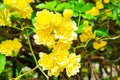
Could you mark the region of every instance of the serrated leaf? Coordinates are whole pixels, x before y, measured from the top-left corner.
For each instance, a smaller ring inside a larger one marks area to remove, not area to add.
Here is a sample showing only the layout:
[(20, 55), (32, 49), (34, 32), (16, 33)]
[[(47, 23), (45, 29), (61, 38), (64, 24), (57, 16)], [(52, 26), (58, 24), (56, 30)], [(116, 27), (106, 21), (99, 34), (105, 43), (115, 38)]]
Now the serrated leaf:
[(6, 56), (0, 53), (0, 73), (4, 70), (6, 62)]

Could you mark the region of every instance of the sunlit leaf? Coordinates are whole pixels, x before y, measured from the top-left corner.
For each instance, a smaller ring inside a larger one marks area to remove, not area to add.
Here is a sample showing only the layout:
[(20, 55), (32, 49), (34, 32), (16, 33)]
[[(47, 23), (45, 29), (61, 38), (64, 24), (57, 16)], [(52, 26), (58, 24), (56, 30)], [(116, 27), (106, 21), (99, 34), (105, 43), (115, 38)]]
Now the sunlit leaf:
[(4, 70), (6, 62), (6, 56), (2, 54), (0, 54), (0, 73)]

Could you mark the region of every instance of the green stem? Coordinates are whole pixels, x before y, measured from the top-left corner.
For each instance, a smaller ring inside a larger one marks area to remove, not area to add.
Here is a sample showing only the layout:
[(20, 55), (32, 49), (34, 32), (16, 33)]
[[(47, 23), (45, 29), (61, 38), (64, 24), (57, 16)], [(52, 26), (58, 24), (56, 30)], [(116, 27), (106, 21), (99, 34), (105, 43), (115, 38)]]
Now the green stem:
[(12, 26), (8, 26), (17, 30), (23, 31), (20, 29), (20, 28)]
[(79, 15), (78, 21), (78, 25), (79, 27), (81, 16), (81, 12)]
[(26, 72), (14, 79), (14, 80), (18, 80), (23, 76), (37, 69), (37, 66), (32, 69)]
[(33, 57), (36, 64), (36, 66), (37, 64), (40, 71), (41, 71), (44, 76), (48, 79), (49, 78), (45, 73), (40, 67), (38, 63), (33, 50), (32, 47), (29, 36), (28, 31), (26, 29), (26, 33), (28, 40), (29, 47)]
[(74, 54), (76, 50), (77, 49), (83, 47), (85, 47), (85, 45), (80, 45), (82, 46), (78, 46), (74, 48), (73, 47), (74, 50)]

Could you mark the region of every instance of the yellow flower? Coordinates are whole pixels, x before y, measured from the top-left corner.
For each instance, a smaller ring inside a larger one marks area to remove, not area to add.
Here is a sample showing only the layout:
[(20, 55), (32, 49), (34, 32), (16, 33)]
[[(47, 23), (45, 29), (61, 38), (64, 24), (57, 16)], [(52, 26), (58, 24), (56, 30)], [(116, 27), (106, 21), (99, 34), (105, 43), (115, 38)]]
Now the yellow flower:
[(58, 39), (58, 38), (64, 41), (62, 42), (66, 42), (65, 43), (69, 41), (71, 41), (77, 39), (77, 34), (73, 31), (77, 30), (77, 28), (75, 22), (63, 20), (63, 25), (62, 23), (59, 27), (55, 27), (55, 31), (54, 29), (55, 34), (55, 38)]
[(38, 61), (39, 65), (43, 67), (43, 70), (51, 70), (51, 68), (52, 68), (54, 63), (52, 57), (50, 53), (50, 55), (45, 53), (40, 52), (40, 60)]
[(79, 61), (80, 63), (80, 55), (76, 55), (73, 53), (74, 54), (69, 54), (69, 60), (68, 64), (66, 68), (67, 76), (69, 77), (74, 75), (79, 72), (79, 68), (81, 67)]
[(63, 18), (61, 14), (59, 13), (55, 13), (57, 14), (52, 15), (51, 21), (51, 25), (58, 27), (63, 23)]
[(7, 56), (12, 56), (13, 54), (13, 50), (15, 54), (17, 54), (22, 46), (22, 45), (18, 40), (16, 37), (12, 42), (12, 40), (8, 40), (4, 41), (0, 44), (0, 52), (1, 54), (5, 54)]
[(90, 39), (95, 38), (95, 35), (92, 31), (92, 26), (87, 25), (85, 29), (82, 33), (83, 34), (79, 35), (79, 37), (81, 41), (81, 42), (85, 42), (89, 40)]
[(103, 9), (104, 7), (103, 3), (102, 5), (102, 0), (98, 0), (97, 2), (96, 0), (96, 8), (99, 9)]
[(35, 21), (36, 19), (36, 23), (34, 24), (35, 28), (34, 32), (37, 33), (34, 36), (35, 42), (38, 44), (42, 44), (51, 48), (55, 45), (55, 42), (56, 44), (58, 40), (60, 40), (64, 43), (66, 43), (73, 40), (77, 39), (77, 34), (73, 31), (77, 30), (76, 23), (73, 21), (69, 19), (70, 20), (68, 20), (63, 17), (62, 17), (60, 13), (55, 13), (49, 12), (49, 11), (45, 9), (46, 10), (43, 10), (39, 12), (37, 12), (37, 15)]
[(98, 10), (96, 7), (93, 7), (92, 9), (86, 12), (86, 14), (90, 14), (94, 16), (96, 16), (100, 14), (99, 8)]
[(0, 25), (4, 25), (2, 26), (9, 25), (10, 27), (11, 23), (10, 18), (10, 14), (8, 9), (4, 9), (3, 11), (0, 11)]
[(25, 9), (28, 5), (26, 1), (27, 0), (16, 0), (15, 5), (16, 3), (16, 8), (21, 9), (21, 10)]
[(67, 19), (70, 19), (72, 17), (73, 13), (74, 12), (70, 9), (65, 9), (63, 13), (63, 17)]
[(33, 36), (34, 38), (36, 43), (38, 44), (42, 44), (51, 48), (53, 47), (55, 43), (55, 38), (53, 33), (52, 35), (53, 27), (54, 26), (51, 26), (47, 28), (42, 30), (38, 29), (35, 29), (34, 32), (37, 33)]
[(108, 2), (109, 4), (110, 0), (104, 0), (103, 2), (107, 4)]
[(66, 67), (67, 74), (69, 77), (76, 74), (78, 72), (79, 72), (80, 65), (79, 61), (80, 63), (80, 58), (79, 54), (78, 56), (74, 54), (70, 54), (67, 52), (65, 52), (61, 50), (61, 52), (56, 53), (52, 53), (48, 54), (44, 53), (41, 52), (40, 54), (40, 58), (38, 62), (41, 67), (42, 65), (43, 70), (48, 70), (48, 75), (51, 76), (53, 75), (57, 77), (60, 73), (60, 72), (64, 72), (63, 71)]
[(68, 51), (70, 49), (72, 42), (70, 41), (66, 43), (63, 43), (60, 39), (55, 46), (53, 48), (52, 53), (57, 53), (61, 51), (61, 50), (64, 51)]
[(31, 9), (29, 2), (30, 4), (31, 0), (3, 0), (3, 3), (8, 5), (11, 6), (11, 11), (15, 11), (19, 12), (20, 16), (23, 18), (30, 18), (31, 16), (32, 10), (33, 12), (32, 7)]
[(107, 44), (107, 42), (105, 41), (98, 41), (100, 40), (93, 42), (93, 48), (98, 50), (99, 48), (102, 52), (105, 48), (104, 48)]
[(51, 21), (52, 15), (52, 13), (45, 9), (45, 10), (38, 12), (37, 12), (36, 16), (37, 14), (35, 21), (36, 19), (36, 22), (35, 27), (38, 28), (44, 29), (48, 27), (49, 27)]
[(68, 44), (63, 43), (60, 41), (57, 42), (57, 43), (53, 48), (52, 52), (50, 54), (42, 53), (41, 51), (40, 56), (39, 62), (38, 60), (39, 65), (43, 67), (43, 70), (48, 70), (48, 75), (51, 76), (53, 75), (57, 77), (60, 73), (61, 71), (62, 73), (65, 68), (66, 68), (68, 72), (68, 76), (71, 76), (77, 73), (78, 71), (79, 73), (80, 64), (79, 65), (80, 60), (80, 56), (76, 56), (75, 54), (69, 54), (68, 50), (69, 50), (71, 43), (72, 42), (66, 43)]
[(64, 65), (67, 65), (67, 60), (66, 62), (67, 58), (67, 55), (63, 53), (62, 54), (56, 53), (58, 54), (52, 53), (49, 54), (43, 53), (41, 51), (40, 56), (40, 60), (38, 61), (39, 65), (43, 67), (43, 70), (48, 70), (48, 75), (51, 76), (53, 75), (57, 77), (60, 73), (61, 72), (63, 71), (66, 66)]

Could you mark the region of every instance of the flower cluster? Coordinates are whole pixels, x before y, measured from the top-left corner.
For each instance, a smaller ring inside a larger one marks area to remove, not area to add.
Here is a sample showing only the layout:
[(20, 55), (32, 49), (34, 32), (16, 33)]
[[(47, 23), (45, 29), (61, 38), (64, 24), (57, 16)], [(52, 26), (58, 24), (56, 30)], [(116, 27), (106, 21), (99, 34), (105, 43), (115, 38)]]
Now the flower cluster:
[(30, 3), (33, 1), (31, 0), (3, 0), (3, 3), (8, 5), (11, 6), (12, 10), (11, 8), (11, 11), (17, 11), (19, 13), (22, 18), (30, 18), (31, 17), (32, 9), (30, 6)]
[(17, 54), (22, 46), (22, 45), (18, 40), (16, 37), (12, 42), (12, 40), (8, 40), (4, 41), (0, 44), (0, 52), (1, 54), (5, 54), (7, 56), (12, 56), (14, 51), (15, 54), (13, 55), (17, 55)]
[(34, 35), (35, 41), (38, 44), (42, 44), (51, 48), (55, 45), (57, 40), (59, 39), (60, 40), (64, 43), (68, 43), (66, 42), (71, 41), (77, 38), (77, 34), (73, 31), (77, 30), (77, 28), (75, 22), (74, 22), (70, 19), (72, 15), (72, 11), (70, 10), (67, 11), (66, 9), (63, 13), (63, 18), (62, 15), (58, 13), (54, 14), (53, 13), (48, 11), (49, 10), (42, 10), (44, 11), (37, 12), (35, 27), (34, 33), (35, 31), (36, 35)]
[(86, 27), (85, 28), (79, 36), (79, 37), (82, 43), (83, 42), (87, 42), (88, 40), (95, 39), (95, 41), (93, 43), (93, 48), (98, 50), (99, 48), (102, 52), (105, 48), (104, 48), (107, 44), (107, 42), (105, 41), (100, 40), (100, 38), (98, 37), (96, 37), (96, 32), (93, 32), (92, 28), (93, 27), (89, 25), (88, 21), (84, 21), (84, 22), (86, 25)]
[(7, 25), (11, 25), (10, 17), (9, 10), (7, 9), (3, 9), (5, 10), (0, 11), (0, 27), (2, 25), (3, 26)]
[(86, 12), (86, 14), (90, 14), (94, 16), (96, 16), (100, 14), (100, 9), (103, 9), (104, 8), (104, 4), (103, 3), (107, 4), (111, 1), (109, 0), (102, 0), (104, 1), (100, 0), (96, 0), (95, 6), (90, 10)]
[(53, 75), (57, 77), (60, 73), (61, 71), (62, 73), (65, 68), (67, 73), (67, 74), (69, 77), (76, 74), (78, 72), (79, 72), (80, 65), (79, 61), (80, 63), (80, 57), (79, 55), (75, 55), (75, 53), (73, 53), (69, 54), (68, 50), (70, 47), (71, 42), (70, 42), (66, 44), (60, 41), (59, 40), (56, 46), (55, 46), (50, 54), (42, 53), (41, 51), (40, 56), (40, 60), (38, 62), (40, 65), (41, 66), (43, 67), (43, 70), (48, 70), (48, 75), (51, 76)]
[(57, 77), (60, 73), (61, 71), (62, 73), (65, 68), (67, 73), (67, 74), (69, 77), (76, 74), (78, 71), (79, 73), (80, 63), (80, 56), (73, 53), (70, 54), (69, 51), (70, 48), (72, 43), (72, 40), (75, 40), (77, 38), (77, 34), (74, 32), (77, 28), (75, 22), (74, 23), (71, 19), (73, 12), (72, 10), (66, 9), (63, 13), (63, 18), (62, 15), (60, 13), (56, 13), (50, 12), (47, 10), (45, 10), (38, 12), (37, 13), (35, 27), (35, 32), (36, 34), (34, 36), (35, 42), (38, 44), (42, 44), (49, 47), (50, 48), (52, 48), (52, 50), (50, 54), (45, 53), (41, 52), (40, 53), (40, 60), (38, 61), (39, 65), (43, 67), (43, 70), (48, 70), (48, 75), (51, 76), (53, 75)]

